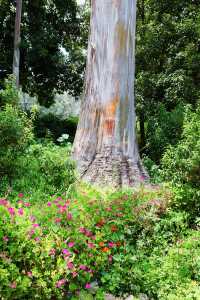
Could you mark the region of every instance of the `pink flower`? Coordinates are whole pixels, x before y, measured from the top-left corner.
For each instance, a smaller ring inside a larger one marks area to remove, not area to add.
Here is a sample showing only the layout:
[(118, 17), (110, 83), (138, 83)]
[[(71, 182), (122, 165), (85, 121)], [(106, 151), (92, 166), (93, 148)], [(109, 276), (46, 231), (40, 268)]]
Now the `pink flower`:
[(39, 224), (35, 223), (31, 225), (35, 228), (38, 228), (39, 226)]
[(86, 230), (84, 227), (80, 227), (82, 228), (79, 228), (79, 232), (85, 234)]
[(62, 252), (64, 255), (69, 256), (70, 256), (71, 253), (70, 252), (68, 249), (63, 249)]
[(110, 262), (114, 261), (113, 260), (113, 259), (112, 255), (109, 255), (108, 260)]
[(90, 283), (86, 283), (85, 287), (86, 289), (90, 289), (91, 288), (91, 284)]
[(9, 205), (8, 204), (8, 201), (5, 199), (0, 199), (0, 205), (5, 206)]
[(85, 234), (88, 238), (89, 237), (93, 236), (93, 233), (91, 231), (87, 230), (86, 229)]
[(15, 209), (13, 207), (9, 207), (8, 210), (9, 214), (12, 216), (16, 215), (15, 214)]
[(55, 221), (55, 223), (60, 223), (61, 222), (61, 218), (56, 218)]
[(108, 246), (111, 248), (115, 247), (115, 243), (111, 242), (110, 243), (109, 241)]
[(16, 282), (12, 282), (10, 285), (10, 288), (15, 289), (17, 286)]
[(87, 266), (83, 265), (80, 265), (79, 269), (80, 267), (80, 270), (86, 271), (84, 270), (87, 270)]
[(66, 206), (61, 206), (59, 210), (59, 213), (62, 214), (66, 211)]
[(23, 208), (19, 208), (18, 210), (18, 214), (22, 216), (24, 213), (24, 212)]
[(35, 237), (35, 241), (38, 242), (40, 241), (40, 237)]
[(6, 236), (4, 236), (3, 239), (4, 242), (8, 242), (9, 240), (10, 239)]
[(73, 242), (69, 242), (68, 245), (69, 248), (71, 248), (76, 244)]
[(30, 270), (28, 273), (27, 271), (27, 276), (31, 278), (32, 278), (32, 272)]
[(54, 256), (56, 253), (56, 251), (53, 247), (49, 252), (50, 257), (51, 256)]
[(52, 203), (50, 202), (48, 202), (47, 205), (49, 207), (51, 207)]
[(23, 198), (24, 196), (24, 194), (23, 193), (19, 193), (18, 196), (19, 198)]
[(72, 214), (70, 213), (67, 214), (67, 219), (70, 220), (72, 220)]
[(74, 265), (72, 262), (68, 262), (67, 265), (68, 269), (73, 269)]
[(66, 282), (66, 280), (64, 279), (62, 279), (58, 281), (57, 280), (56, 287), (59, 288), (65, 284)]
[(89, 241), (87, 245), (89, 246), (87, 247), (91, 249), (95, 247), (96, 246), (92, 243), (90, 242)]
[(30, 237), (35, 234), (35, 230), (33, 229), (32, 229), (28, 232), (30, 236)]
[(72, 274), (73, 278), (77, 277), (78, 273), (77, 272), (73, 272)]
[(36, 219), (32, 214), (29, 219), (30, 219), (31, 222), (34, 222)]
[(28, 202), (25, 202), (24, 205), (26, 207), (30, 207), (32, 205)]

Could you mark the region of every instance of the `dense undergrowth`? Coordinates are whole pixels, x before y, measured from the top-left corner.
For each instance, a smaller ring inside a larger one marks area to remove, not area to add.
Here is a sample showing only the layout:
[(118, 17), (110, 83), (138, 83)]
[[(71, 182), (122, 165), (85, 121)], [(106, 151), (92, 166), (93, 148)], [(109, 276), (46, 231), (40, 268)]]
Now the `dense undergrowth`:
[(104, 291), (117, 295), (133, 294), (136, 298), (141, 293), (145, 293), (151, 299), (164, 299), (168, 300), (177, 299), (200, 299), (200, 279), (199, 275), (200, 261), (200, 233), (198, 229), (198, 223), (192, 230), (188, 224), (188, 214), (184, 212), (176, 212), (171, 209), (173, 199), (171, 194), (167, 189), (153, 188), (147, 190), (142, 187), (137, 191), (130, 190), (118, 192), (102, 192), (79, 184), (78, 188), (73, 190), (70, 194), (47, 196), (31, 204), (29, 195), (20, 194), (10, 200), (2, 198), (0, 204), (0, 227), (0, 247), (1, 251), (0, 262), (0, 299), (104, 299)]
[(149, 158), (145, 156), (144, 161), (153, 182), (158, 184), (146, 188), (142, 186), (136, 190), (106, 191), (91, 188), (78, 181), (74, 162), (70, 159), (71, 145), (66, 139), (66, 135), (59, 138), (58, 145), (54, 144), (49, 136), (42, 140), (34, 138), (34, 111), (28, 117), (20, 108), (18, 102), (18, 93), (12, 84), (12, 80), (7, 80), (5, 90), (1, 91), (0, 122), (0, 299), (85, 299), (104, 299), (104, 294), (109, 293), (121, 297), (132, 294), (139, 300), (142, 293), (152, 300), (200, 300), (200, 216), (200, 172), (200, 108), (194, 109), (185, 106), (181, 139), (173, 146), (164, 144), (165, 152), (159, 166)]

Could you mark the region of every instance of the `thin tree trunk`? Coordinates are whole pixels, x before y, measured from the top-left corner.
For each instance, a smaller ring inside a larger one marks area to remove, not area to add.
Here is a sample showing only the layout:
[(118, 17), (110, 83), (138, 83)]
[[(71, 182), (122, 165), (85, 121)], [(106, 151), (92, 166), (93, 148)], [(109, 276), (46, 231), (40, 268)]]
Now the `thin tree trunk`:
[(88, 51), (85, 94), (73, 148), (73, 155), (77, 163), (81, 177), (87, 181), (101, 185), (108, 184), (115, 186), (131, 186), (143, 180), (148, 177), (140, 161), (135, 133), (134, 85), (135, 65), (135, 38), (136, 16), (136, 0), (92, 0), (91, 24)]
[(16, 10), (15, 25), (14, 42), (14, 46), (13, 65), (13, 75), (15, 76), (16, 80), (16, 86), (19, 87), (19, 75), (20, 57), (20, 40), (21, 42), (20, 33), (21, 22), (22, 6), (22, 0), (17, 0), (16, 3)]

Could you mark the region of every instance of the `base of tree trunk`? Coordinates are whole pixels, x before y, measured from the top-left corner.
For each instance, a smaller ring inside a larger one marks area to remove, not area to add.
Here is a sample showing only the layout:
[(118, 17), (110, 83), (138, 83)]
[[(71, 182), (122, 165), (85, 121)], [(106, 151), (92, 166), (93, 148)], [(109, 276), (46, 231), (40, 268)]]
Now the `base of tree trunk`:
[(137, 185), (143, 182), (148, 182), (149, 178), (147, 173), (139, 159), (135, 161), (131, 158), (123, 154), (123, 151), (117, 150), (113, 147), (105, 147), (101, 152), (96, 154), (92, 160), (89, 165), (85, 161), (85, 169), (83, 164), (80, 171), (82, 179), (92, 184), (101, 186), (124, 187), (132, 187)]

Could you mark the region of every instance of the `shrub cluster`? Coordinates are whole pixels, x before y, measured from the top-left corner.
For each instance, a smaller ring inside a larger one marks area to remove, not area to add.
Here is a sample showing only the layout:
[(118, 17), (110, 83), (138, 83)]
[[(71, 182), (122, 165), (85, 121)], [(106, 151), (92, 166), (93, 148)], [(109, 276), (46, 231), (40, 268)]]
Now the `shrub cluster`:
[(200, 253), (199, 232), (194, 230), (188, 235), (187, 220), (189, 216), (185, 213), (177, 213), (168, 211), (168, 204), (171, 195), (167, 192), (154, 190), (147, 191), (143, 190), (136, 192), (130, 191), (104, 195), (97, 191), (82, 187), (69, 198), (65, 195), (59, 196), (54, 195), (46, 199), (42, 199), (38, 204), (32, 205), (27, 195), (20, 194), (11, 202), (6, 199), (1, 199), (0, 206), (0, 247), (1, 251), (0, 260), (0, 298), (6, 299), (104, 299), (103, 291), (118, 295), (125, 295), (145, 293), (152, 299), (170, 300), (175, 299), (193, 299), (192, 297), (199, 294), (199, 257)]
[(18, 107), (18, 92), (14, 87), (12, 79), (6, 80), (6, 89), (0, 92), (0, 96), (1, 100), (0, 113), (0, 175), (1, 181), (4, 176), (6, 176), (10, 179), (13, 177), (16, 170), (19, 166), (17, 160), (24, 151), (33, 138), (31, 121), (27, 117)]
[(180, 140), (176, 146), (170, 146), (167, 150), (162, 160), (162, 172), (163, 178), (171, 183), (176, 195), (174, 203), (177, 208), (180, 208), (190, 212), (191, 218), (199, 215), (200, 211), (200, 106), (196, 111), (192, 111), (188, 106), (188, 109), (186, 110), (182, 136)]

